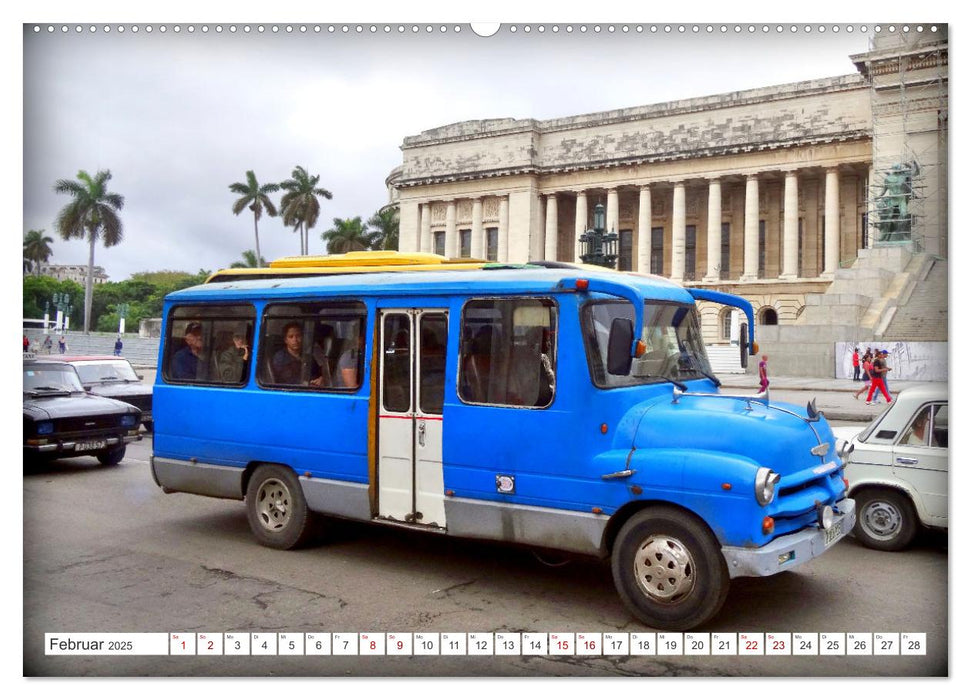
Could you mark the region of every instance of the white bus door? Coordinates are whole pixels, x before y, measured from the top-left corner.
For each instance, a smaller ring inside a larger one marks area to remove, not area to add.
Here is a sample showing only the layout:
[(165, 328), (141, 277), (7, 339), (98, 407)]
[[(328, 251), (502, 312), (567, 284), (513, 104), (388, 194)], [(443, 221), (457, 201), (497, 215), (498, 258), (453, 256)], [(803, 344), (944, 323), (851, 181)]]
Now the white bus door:
[(403, 522), (445, 528), (442, 452), (445, 346), (447, 335), (447, 315), (443, 309), (386, 309), (381, 311), (379, 346), (380, 361), (378, 423), (378, 515), (382, 517)]

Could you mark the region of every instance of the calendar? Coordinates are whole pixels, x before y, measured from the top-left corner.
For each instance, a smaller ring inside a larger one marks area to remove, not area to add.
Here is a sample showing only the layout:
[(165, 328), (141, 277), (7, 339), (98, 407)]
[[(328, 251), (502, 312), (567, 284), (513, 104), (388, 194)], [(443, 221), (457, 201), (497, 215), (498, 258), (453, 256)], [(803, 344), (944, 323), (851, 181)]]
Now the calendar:
[(674, 632), (441, 632), (166, 632), (160, 633), (45, 633), (45, 656), (151, 655), (174, 656), (456, 656), (706, 656), (710, 655), (753, 656), (809, 655), (832, 656), (927, 655), (927, 634), (911, 632), (791, 633), (735, 632), (730, 633)]

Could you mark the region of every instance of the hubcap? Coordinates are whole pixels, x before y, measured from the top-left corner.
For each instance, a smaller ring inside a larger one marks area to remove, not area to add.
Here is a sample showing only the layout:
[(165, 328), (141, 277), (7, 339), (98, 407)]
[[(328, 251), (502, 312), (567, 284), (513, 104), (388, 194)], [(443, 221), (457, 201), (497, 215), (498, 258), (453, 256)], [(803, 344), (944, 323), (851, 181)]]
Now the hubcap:
[(899, 511), (892, 504), (882, 501), (875, 501), (868, 504), (864, 509), (861, 520), (863, 526), (868, 534), (875, 539), (882, 540), (888, 540), (897, 535), (902, 525), (902, 517)]
[(262, 483), (258, 491), (256, 507), (261, 524), (268, 530), (275, 531), (282, 529), (288, 524), (291, 512), (290, 507), (290, 492), (284, 483), (276, 479), (268, 479)]
[(693, 559), (688, 551), (679, 540), (665, 535), (654, 535), (643, 542), (635, 553), (634, 570), (636, 580), (641, 591), (654, 601), (664, 603), (677, 603), (692, 591), (696, 580), (696, 571)]

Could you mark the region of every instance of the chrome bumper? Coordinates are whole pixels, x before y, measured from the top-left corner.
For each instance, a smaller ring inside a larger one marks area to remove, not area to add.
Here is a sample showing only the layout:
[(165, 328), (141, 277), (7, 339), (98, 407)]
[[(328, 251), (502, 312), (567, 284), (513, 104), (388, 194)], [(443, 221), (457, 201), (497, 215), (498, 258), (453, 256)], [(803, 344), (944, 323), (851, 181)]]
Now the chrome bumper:
[[(29, 451), (38, 453), (61, 452), (66, 451), (74, 453), (77, 441), (70, 440), (37, 445), (24, 444), (24, 449)], [(125, 435), (123, 436), (113, 436), (105, 438), (106, 446), (110, 447), (141, 440), (142, 435)]]
[(741, 577), (768, 576), (783, 572), (821, 555), (824, 551), (851, 532), (856, 522), (855, 500), (847, 498), (834, 505), (835, 512), (833, 528), (840, 527), (840, 534), (827, 544), (826, 539), (826, 532), (817, 526), (809, 527), (797, 532), (777, 538), (763, 547), (757, 549), (727, 546), (721, 548), (731, 578)]

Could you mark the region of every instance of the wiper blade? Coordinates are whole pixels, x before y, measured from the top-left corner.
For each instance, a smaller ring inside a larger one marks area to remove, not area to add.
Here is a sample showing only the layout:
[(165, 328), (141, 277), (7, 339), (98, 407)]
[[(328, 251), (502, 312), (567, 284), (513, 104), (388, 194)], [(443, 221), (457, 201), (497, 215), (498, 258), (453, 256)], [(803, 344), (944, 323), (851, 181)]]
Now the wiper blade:
[(41, 386), (39, 387), (35, 387), (31, 389), (25, 390), (25, 392), (30, 394), (47, 393), (58, 393), (71, 394), (70, 390), (63, 387)]
[(683, 383), (675, 379), (660, 374), (656, 375), (648, 374), (644, 376), (651, 378), (659, 378), (664, 380), (667, 382), (672, 384), (682, 391), (687, 391), (688, 387)]
[(694, 368), (694, 370), (698, 372), (704, 376), (709, 379), (714, 383), (716, 387), (720, 387), (721, 383), (719, 379), (715, 376), (699, 368)]

